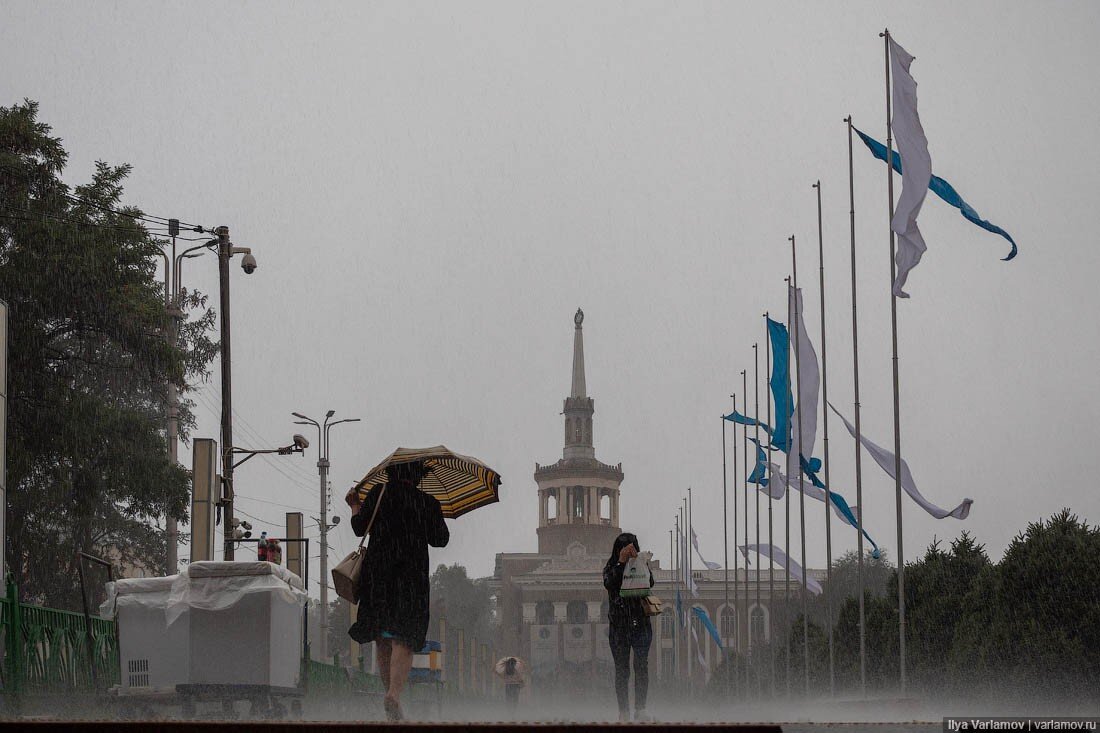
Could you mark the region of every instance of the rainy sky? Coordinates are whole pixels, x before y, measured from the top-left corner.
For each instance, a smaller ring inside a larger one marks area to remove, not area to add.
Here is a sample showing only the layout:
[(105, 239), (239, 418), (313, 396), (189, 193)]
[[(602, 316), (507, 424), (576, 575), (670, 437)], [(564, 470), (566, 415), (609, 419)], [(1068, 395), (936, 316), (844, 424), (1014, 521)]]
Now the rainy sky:
[[(1008, 246), (930, 195), (919, 221), (929, 248), (899, 306), (902, 450), (926, 498), (947, 508), (973, 497), (969, 520), (935, 520), (905, 500), (905, 556), (913, 560), (934, 537), (949, 540), (969, 528), (996, 560), (1017, 530), (1064, 507), (1100, 521), (1100, 496), (1094, 486), (1100, 378), (1094, 226), (1100, 100), (1091, 81), (1100, 11), (1096, 3), (584, 3), (190, 3), (16, 2), (0, 9), (0, 105), (34, 98), (70, 153), (69, 184), (87, 181), (97, 159), (134, 165), (124, 200), (153, 214), (230, 228), (235, 245), (252, 247), (260, 267), (251, 277), (232, 266), (233, 386), (237, 445), (256, 449), (285, 445), (296, 431), (290, 411), (364, 419), (333, 430), (331, 478), (337, 512), (345, 489), (395, 447), (439, 444), (480, 457), (503, 474), (501, 502), (452, 522), (451, 544), (432, 561), (465, 563), (473, 575), (491, 574), (495, 552), (536, 549), (535, 465), (562, 457), (561, 401), (569, 391), (574, 310), (584, 308), (588, 391), (595, 399), (596, 457), (624, 468), (620, 522), (666, 563), (674, 513), (690, 484), (703, 553), (722, 561), (721, 414), (743, 400), (742, 368), (753, 392), (753, 342), (764, 342), (763, 312), (783, 313), (793, 233), (810, 334), (820, 341), (815, 181), (822, 180), (829, 399), (850, 416), (853, 403), (846, 116), (881, 141), (885, 135), (882, 27), (910, 51), (934, 167), (985, 217), (1011, 231), (1021, 249), (1015, 262), (1000, 262)], [(855, 149), (863, 427), (869, 438), (892, 444), (886, 166)], [(285, 510), (319, 515), (315, 453), (250, 461), (236, 475), (239, 514), (280, 535)], [(896, 558), (893, 482), (864, 460), (866, 528)], [(832, 484), (854, 504), (852, 443), (835, 418), (829, 423)], [(198, 436), (218, 437), (217, 364), (210, 382), (197, 396)], [(208, 256), (186, 263), (183, 284), (217, 297), (216, 260)], [(823, 504), (808, 504), (809, 565), (824, 564)], [(338, 558), (355, 546), (345, 512), (332, 544)], [(835, 555), (855, 545), (852, 531), (834, 536)]]

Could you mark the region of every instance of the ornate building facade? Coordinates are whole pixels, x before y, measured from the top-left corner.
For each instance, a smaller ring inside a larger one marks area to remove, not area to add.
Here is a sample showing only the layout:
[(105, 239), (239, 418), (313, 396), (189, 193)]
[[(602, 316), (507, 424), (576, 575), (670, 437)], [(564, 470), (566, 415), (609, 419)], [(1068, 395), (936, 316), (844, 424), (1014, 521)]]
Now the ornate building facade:
[[(571, 389), (563, 404), (564, 445), (561, 459), (549, 465), (536, 464), (534, 474), (538, 502), (537, 553), (497, 553), (492, 585), (500, 625), (499, 652), (528, 660), (534, 683), (573, 688), (580, 693), (611, 687), (611, 657), (607, 637), (607, 598), (601, 572), (620, 529), (619, 501), (624, 475), (622, 464), (605, 464), (596, 458), (593, 435), (594, 401), (586, 392), (582, 310), (575, 314)], [(696, 629), (676, 623), (673, 607), (679, 573), (662, 566), (656, 555), (664, 549), (655, 537), (645, 548), (654, 552), (655, 593), (665, 602), (662, 617), (653, 619), (654, 640), (650, 651), (650, 675), (655, 680), (690, 679), (702, 682), (722, 662), (724, 652), (690, 611), (691, 605), (704, 609), (719, 630), (725, 649), (745, 650), (770, 637), (772, 597), (782, 606), (786, 592), (780, 572), (733, 570), (693, 570), (698, 595), (690, 597), (684, 592), (684, 618)], [(798, 598), (798, 584), (789, 583), (790, 599)]]

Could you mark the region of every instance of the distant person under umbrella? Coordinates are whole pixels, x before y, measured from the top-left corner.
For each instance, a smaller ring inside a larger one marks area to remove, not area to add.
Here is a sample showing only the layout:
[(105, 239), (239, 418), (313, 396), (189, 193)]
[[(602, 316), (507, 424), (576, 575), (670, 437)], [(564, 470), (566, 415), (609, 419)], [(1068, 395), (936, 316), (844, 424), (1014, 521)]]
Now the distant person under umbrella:
[(378, 513), (371, 528), (368, 548), (362, 572), (357, 619), (348, 633), (358, 643), (376, 642), (380, 676), (386, 688), (384, 703), (387, 718), (392, 721), (403, 720), (400, 698), (408, 680), (415, 653), (424, 647), (429, 620), (429, 583), (428, 546), (445, 547), (449, 541), (449, 532), (438, 500), (416, 488), (428, 470), (422, 461), (389, 465), (385, 484), (371, 486), (364, 499), (354, 488), (345, 499), (354, 512), (351, 523), (356, 536), (363, 536), (377, 505)]
[(505, 697), (510, 717), (515, 720), (518, 705), (520, 692), (526, 684), (526, 667), (520, 659), (513, 656), (498, 660), (494, 666), (494, 672), (503, 682), (505, 693)]

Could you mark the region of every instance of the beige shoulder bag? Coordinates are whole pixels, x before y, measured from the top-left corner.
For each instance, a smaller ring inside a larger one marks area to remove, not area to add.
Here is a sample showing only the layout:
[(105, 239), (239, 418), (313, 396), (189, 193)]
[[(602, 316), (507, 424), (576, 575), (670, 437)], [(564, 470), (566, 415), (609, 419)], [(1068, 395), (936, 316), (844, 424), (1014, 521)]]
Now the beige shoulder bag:
[(384, 496), (386, 486), (384, 485), (367, 526), (357, 548), (334, 567), (331, 571), (333, 586), (338, 596), (352, 603), (358, 603), (363, 562), (367, 551), (363, 544), (370, 532), (376, 519), (381, 502)]

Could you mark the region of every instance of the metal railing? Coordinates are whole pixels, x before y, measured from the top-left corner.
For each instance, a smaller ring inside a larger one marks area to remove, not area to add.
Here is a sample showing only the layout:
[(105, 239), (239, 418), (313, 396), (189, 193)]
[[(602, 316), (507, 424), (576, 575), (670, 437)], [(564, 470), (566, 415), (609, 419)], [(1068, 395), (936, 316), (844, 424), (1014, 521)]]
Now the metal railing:
[(94, 692), (96, 688), (96, 676), (93, 672), (93, 663), (101, 684), (117, 684), (120, 678), (117, 628), (113, 620), (94, 617), (90, 619), (90, 638), (83, 614), (19, 603), (15, 585), (8, 581), (6, 597), (0, 598), (0, 637), (4, 645), (3, 663), (5, 692), (23, 693)]

